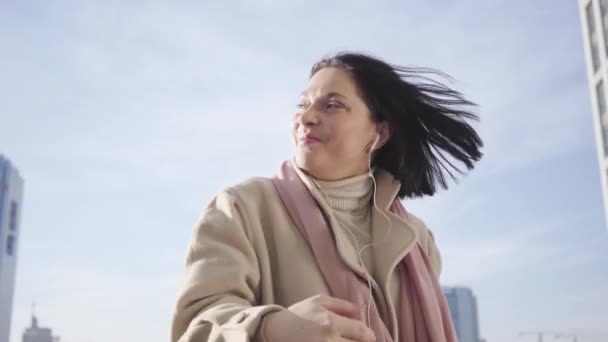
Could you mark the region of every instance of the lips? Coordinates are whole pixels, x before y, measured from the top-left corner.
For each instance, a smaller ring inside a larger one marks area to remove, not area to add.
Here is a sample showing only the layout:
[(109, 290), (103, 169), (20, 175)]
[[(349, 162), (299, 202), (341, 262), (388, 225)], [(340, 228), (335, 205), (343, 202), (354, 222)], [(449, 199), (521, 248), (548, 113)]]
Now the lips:
[(299, 141), (305, 144), (309, 144), (318, 143), (322, 141), (322, 140), (314, 135), (310, 134), (303, 135), (305, 136), (300, 137)]

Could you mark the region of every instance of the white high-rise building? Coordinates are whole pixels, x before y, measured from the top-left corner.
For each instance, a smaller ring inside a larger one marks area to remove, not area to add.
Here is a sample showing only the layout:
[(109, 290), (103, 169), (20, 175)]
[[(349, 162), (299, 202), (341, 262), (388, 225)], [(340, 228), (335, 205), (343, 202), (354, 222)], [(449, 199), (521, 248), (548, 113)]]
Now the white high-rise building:
[(481, 341), (479, 329), (479, 323), (477, 305), (476, 299), (471, 289), (464, 287), (442, 287), (442, 290), (447, 300), (454, 325), (459, 342), (479, 342)]
[(608, 212), (608, 112), (607, 104), (608, 70), (608, 0), (579, 0), (579, 10), (581, 21), (589, 87), (591, 96), (594, 126), (600, 170), (605, 217)]
[(0, 342), (9, 342), (15, 279), (17, 256), (17, 251), (23, 194), (23, 181), (18, 172), (7, 159), (0, 155)]

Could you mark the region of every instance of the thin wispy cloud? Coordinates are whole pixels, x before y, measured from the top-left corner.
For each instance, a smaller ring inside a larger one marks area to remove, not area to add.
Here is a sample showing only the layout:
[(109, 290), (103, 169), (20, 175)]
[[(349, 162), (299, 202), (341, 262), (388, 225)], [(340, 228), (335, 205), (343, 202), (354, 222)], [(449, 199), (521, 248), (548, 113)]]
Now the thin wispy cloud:
[(19, 256), (12, 338), (15, 342), (28, 322), (30, 303), (36, 300), (41, 323), (55, 328), (64, 341), (166, 341), (169, 333), (169, 319), (193, 225), (203, 207), (220, 188), (250, 176), (273, 174), (281, 160), (291, 157), (290, 121), (297, 96), (304, 86), (311, 64), (324, 54), (344, 49), (368, 52), (398, 64), (436, 67), (456, 77), (455, 86), (480, 105), (481, 122), (476, 125), (485, 141), (484, 158), (475, 171), (433, 198), (407, 201), (405, 205), (433, 228), (444, 257), (443, 282), (471, 286), (479, 298), (482, 335), (492, 342), (512, 342), (518, 329), (601, 329), (607, 311), (597, 303), (607, 296), (608, 274), (600, 270), (608, 261), (604, 222), (578, 14), (576, 3), (485, 1), (463, 1), (438, 5), (359, 1), (328, 4), (314, 1), (242, 1), (229, 4), (98, 2), (62, 1), (36, 6), (27, 2), (0, 5), (0, 44), (6, 48), (0, 58), (0, 152), (12, 159), (26, 179), (26, 199)]

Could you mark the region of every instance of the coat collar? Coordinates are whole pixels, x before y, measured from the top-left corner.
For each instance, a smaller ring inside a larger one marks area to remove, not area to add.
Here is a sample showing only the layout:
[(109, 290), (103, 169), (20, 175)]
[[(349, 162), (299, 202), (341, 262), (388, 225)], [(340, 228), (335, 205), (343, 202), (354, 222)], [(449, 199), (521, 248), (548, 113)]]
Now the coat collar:
[(372, 234), (374, 246), (374, 255), (376, 275), (386, 292), (390, 275), (397, 265), (411, 249), (415, 245), (422, 233), (420, 227), (411, 223), (409, 219), (402, 218), (391, 210), (394, 201), (399, 199), (397, 197), (401, 185), (388, 171), (381, 169), (377, 175), (377, 208), (372, 209)]

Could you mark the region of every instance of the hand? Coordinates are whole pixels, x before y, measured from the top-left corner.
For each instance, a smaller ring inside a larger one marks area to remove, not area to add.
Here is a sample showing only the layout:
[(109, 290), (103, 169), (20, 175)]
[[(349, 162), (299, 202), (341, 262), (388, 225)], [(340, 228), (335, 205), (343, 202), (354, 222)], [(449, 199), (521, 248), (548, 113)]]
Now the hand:
[(286, 310), (281, 311), (268, 315), (264, 321), (264, 336), (267, 342), (280, 342), (284, 341), (297, 342), (303, 341), (326, 342), (342, 341), (375, 342), (375, 334), (358, 317), (359, 313), (356, 306), (347, 301), (325, 295), (317, 295), (299, 302), (291, 306)]

